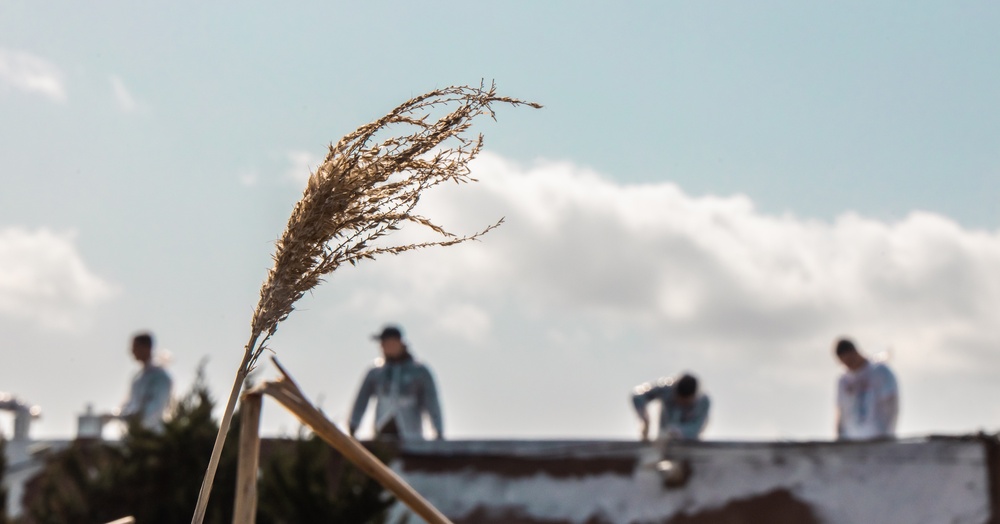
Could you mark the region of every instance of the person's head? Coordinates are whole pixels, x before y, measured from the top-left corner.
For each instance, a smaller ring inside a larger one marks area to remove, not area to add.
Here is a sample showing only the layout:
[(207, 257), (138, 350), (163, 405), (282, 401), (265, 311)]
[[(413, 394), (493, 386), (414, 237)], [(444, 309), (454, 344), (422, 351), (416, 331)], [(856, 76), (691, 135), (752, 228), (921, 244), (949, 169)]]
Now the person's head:
[(683, 404), (688, 404), (693, 403), (697, 396), (698, 392), (698, 379), (691, 374), (685, 373), (675, 382), (674, 390), (677, 401)]
[(841, 338), (836, 341), (834, 350), (837, 357), (846, 368), (852, 371), (858, 370), (866, 365), (868, 361), (859, 351), (852, 340), (845, 338)]
[(379, 340), (384, 357), (388, 360), (394, 360), (403, 357), (406, 353), (406, 347), (403, 341), (402, 330), (398, 327), (393, 325), (389, 325), (384, 327), (381, 333), (374, 335), (373, 338)]
[(133, 336), (131, 350), (133, 355), (136, 360), (144, 364), (148, 364), (151, 361), (154, 342), (151, 334), (147, 332), (143, 332)]

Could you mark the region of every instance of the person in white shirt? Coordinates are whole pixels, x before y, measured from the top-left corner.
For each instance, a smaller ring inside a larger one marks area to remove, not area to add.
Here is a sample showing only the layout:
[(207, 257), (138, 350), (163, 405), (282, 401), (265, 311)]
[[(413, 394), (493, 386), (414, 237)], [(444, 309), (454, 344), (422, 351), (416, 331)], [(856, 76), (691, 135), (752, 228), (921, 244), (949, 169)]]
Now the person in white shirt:
[(896, 377), (885, 363), (873, 362), (861, 354), (851, 339), (841, 338), (835, 343), (835, 354), (846, 370), (839, 379), (837, 389), (837, 437), (841, 440), (865, 440), (885, 438), (894, 438), (899, 408), (899, 393)]
[(148, 430), (158, 433), (164, 430), (164, 417), (169, 406), (171, 397), (172, 381), (168, 373), (160, 366), (153, 363), (153, 339), (150, 333), (140, 333), (133, 337), (131, 351), (134, 358), (143, 366), (132, 380), (129, 396), (116, 417), (128, 421), (133, 421)]

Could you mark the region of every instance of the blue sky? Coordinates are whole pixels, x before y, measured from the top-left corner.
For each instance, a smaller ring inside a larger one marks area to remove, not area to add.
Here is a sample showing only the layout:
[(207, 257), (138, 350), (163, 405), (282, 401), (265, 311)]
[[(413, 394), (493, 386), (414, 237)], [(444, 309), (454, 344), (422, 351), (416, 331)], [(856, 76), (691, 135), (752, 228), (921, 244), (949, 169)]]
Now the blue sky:
[[(409, 254), (336, 273), (280, 330), (274, 349), (329, 413), (342, 418), (375, 347), (366, 338), (388, 320), (404, 324), (415, 349), (439, 374), (450, 435), (628, 437), (637, 430), (624, 398), (634, 384), (685, 369), (696, 370), (718, 402), (709, 433), (714, 438), (820, 438), (829, 435), (835, 365), (828, 353), (831, 337), (849, 332), (874, 354), (890, 347), (905, 391), (901, 429), (909, 434), (995, 428), (1000, 409), (969, 407), (966, 399), (995, 396), (1000, 288), (1000, 122), (1000, 8), (990, 3), (651, 3), (622, 6), (574, 2), (412, 5), (408, 3), (241, 5), (6, 2), (0, 9), (0, 327), (8, 364), (0, 373), (0, 386), (43, 406), (39, 435), (69, 435), (85, 401), (105, 410), (121, 402), (133, 365), (126, 356), (127, 337), (137, 329), (152, 329), (170, 353), (178, 390), (186, 389), (202, 357), (217, 395), (228, 389), (275, 239), (326, 145), (413, 95), (442, 86), (495, 80), (501, 93), (543, 103), (544, 110), (502, 108), (496, 122), (482, 122), (488, 154), (476, 165), (483, 183), (428, 203), (461, 232), (506, 216), (509, 223), (476, 245)], [(295, 423), (272, 408), (264, 421), (269, 432), (295, 431)], [(944, 395), (940, 383), (959, 382)]]

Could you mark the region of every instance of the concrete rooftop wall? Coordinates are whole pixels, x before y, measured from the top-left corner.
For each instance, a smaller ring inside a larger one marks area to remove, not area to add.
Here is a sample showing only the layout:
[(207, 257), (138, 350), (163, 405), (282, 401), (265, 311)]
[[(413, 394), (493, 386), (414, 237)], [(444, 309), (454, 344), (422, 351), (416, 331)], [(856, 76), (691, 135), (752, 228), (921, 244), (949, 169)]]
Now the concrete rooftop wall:
[[(546, 524), (662, 523), (666, 524), (727, 523), (809, 524), (814, 523), (845, 524), (985, 524), (992, 521), (994, 487), (991, 482), (994, 440), (969, 437), (859, 443), (738, 443), (708, 442), (665, 445), (633, 442), (539, 441), (457, 441), (406, 443), (391, 466), (457, 524), (471, 523)], [(674, 473), (687, 471), (687, 475), (671, 476), (661, 468), (672, 464)], [(407, 513), (403, 508), (396, 508), (392, 523)], [(413, 515), (408, 523), (421, 522)]]

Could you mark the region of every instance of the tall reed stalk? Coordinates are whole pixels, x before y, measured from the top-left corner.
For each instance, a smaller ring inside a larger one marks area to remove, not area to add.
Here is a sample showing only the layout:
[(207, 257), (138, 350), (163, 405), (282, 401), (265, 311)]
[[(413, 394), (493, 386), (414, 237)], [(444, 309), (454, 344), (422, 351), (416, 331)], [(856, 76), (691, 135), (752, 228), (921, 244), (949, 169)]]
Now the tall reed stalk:
[[(481, 151), (483, 135), (465, 136), (475, 117), (485, 115), (495, 119), (492, 104), (528, 105), (539, 109), (540, 105), (497, 95), (495, 85), (478, 87), (454, 86), (433, 91), (406, 101), (383, 117), (361, 127), (330, 147), (324, 162), (310, 176), (301, 200), (295, 205), (282, 238), (277, 241), (274, 262), (261, 288), (259, 302), (252, 316), (250, 336), (225, 409), (191, 524), (202, 524), (223, 445), (241, 388), (279, 325), (293, 311), (295, 302), (341, 265), (430, 246), (448, 246), (475, 239), (501, 224), (502, 220), (466, 237), (453, 234), (413, 211), (424, 191), (445, 182), (463, 183), (473, 181), (467, 164)], [(437, 235), (439, 240), (403, 245), (384, 245), (378, 240), (407, 224), (425, 228)]]

